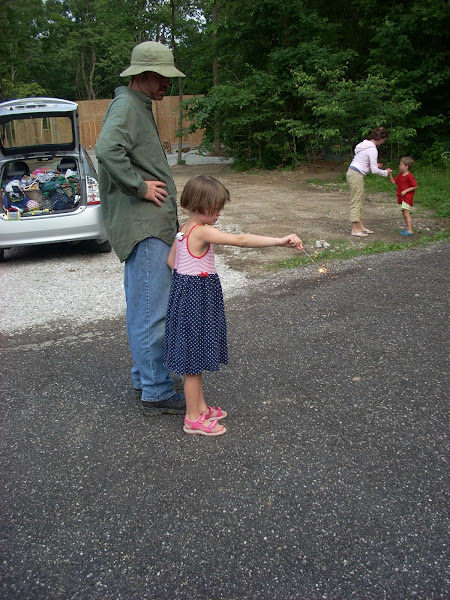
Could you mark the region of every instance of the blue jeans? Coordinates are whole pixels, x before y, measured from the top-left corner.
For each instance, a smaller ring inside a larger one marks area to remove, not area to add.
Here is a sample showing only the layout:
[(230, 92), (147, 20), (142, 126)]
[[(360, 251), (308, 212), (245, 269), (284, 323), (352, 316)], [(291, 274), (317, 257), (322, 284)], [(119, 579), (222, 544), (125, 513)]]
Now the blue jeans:
[(152, 402), (166, 399), (175, 395), (174, 384), (169, 371), (163, 366), (163, 355), (165, 331), (165, 321), (172, 276), (172, 272), (167, 263), (170, 246), (158, 238), (147, 238), (137, 244), (125, 262), (124, 277), (124, 284), (127, 307), (126, 321), (129, 343), (134, 365), (131, 372), (134, 387), (142, 389), (142, 400)]

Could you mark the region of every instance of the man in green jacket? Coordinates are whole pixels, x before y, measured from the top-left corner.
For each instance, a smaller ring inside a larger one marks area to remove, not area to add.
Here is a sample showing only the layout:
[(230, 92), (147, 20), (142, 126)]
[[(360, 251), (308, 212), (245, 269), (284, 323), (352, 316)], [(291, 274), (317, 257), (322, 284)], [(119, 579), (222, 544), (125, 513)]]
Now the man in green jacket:
[(142, 391), (143, 414), (151, 416), (166, 413), (184, 414), (185, 410), (184, 394), (175, 391), (174, 381), (163, 364), (165, 318), (172, 275), (166, 261), (177, 231), (177, 204), (176, 189), (152, 112), (152, 100), (161, 101), (172, 77), (186, 77), (175, 67), (172, 52), (167, 47), (156, 42), (143, 42), (133, 49), (130, 66), (120, 76), (132, 76), (128, 86), (115, 89), (115, 96), (106, 113), (96, 148), (99, 170), (100, 197), (105, 227), (110, 241), (120, 261), (124, 263), (124, 284), (127, 306), (126, 320), (129, 343), (133, 361), (131, 376), (135, 388)]

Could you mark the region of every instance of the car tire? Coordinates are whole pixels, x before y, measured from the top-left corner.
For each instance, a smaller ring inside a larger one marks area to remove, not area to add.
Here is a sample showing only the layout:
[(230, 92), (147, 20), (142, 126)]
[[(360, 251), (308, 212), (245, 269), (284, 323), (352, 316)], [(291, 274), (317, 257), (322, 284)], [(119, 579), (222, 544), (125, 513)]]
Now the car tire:
[(107, 240), (101, 243), (96, 242), (96, 250), (100, 253), (107, 253), (111, 252), (112, 248), (112, 247), (109, 241)]
[(4, 262), (5, 258), (4, 255), (4, 249), (0, 249), (0, 262)]

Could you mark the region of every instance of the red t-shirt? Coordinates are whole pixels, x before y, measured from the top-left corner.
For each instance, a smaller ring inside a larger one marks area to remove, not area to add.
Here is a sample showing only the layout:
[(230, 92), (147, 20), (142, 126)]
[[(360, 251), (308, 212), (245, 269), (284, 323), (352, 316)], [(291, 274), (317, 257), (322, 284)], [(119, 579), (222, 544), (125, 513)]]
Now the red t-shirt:
[(403, 201), (407, 203), (408, 205), (413, 206), (413, 201), (415, 190), (409, 192), (403, 196), (401, 194), (402, 191), (407, 189), (411, 187), (417, 187), (417, 183), (415, 179), (412, 174), (408, 172), (407, 174), (403, 175), (400, 172), (394, 179), (397, 185), (397, 194), (398, 204), (402, 204)]

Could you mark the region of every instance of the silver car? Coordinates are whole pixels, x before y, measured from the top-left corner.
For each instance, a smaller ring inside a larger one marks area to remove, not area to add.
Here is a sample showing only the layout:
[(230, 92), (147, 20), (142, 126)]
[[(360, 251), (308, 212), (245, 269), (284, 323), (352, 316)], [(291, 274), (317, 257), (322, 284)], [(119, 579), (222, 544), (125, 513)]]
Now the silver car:
[(4, 249), (18, 246), (64, 242), (78, 242), (93, 239), (99, 252), (111, 252), (111, 246), (107, 239), (102, 218), (96, 170), (89, 155), (80, 144), (78, 116), (78, 104), (69, 101), (53, 98), (26, 98), (0, 103), (0, 174), (1, 196), (0, 221), (0, 261), (5, 259)]

